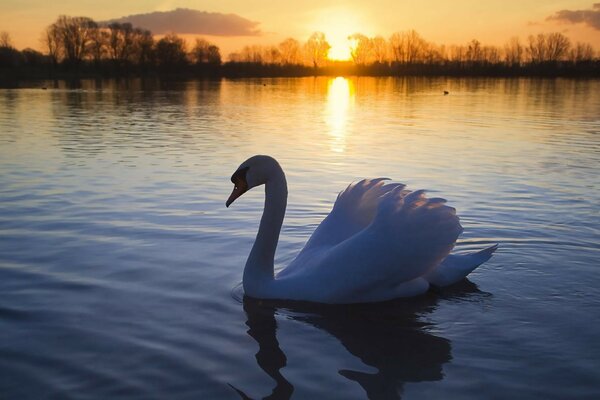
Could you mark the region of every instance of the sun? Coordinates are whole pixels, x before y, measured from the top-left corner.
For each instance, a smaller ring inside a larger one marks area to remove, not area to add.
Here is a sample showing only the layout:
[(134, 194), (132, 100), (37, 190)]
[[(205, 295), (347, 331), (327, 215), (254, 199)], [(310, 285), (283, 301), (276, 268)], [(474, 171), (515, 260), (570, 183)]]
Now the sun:
[(328, 41), (331, 46), (328, 55), (328, 59), (338, 61), (346, 61), (350, 60), (351, 56), (350, 49), (350, 43), (347, 38), (349, 35), (343, 32), (339, 33), (328, 33), (326, 30), (325, 34)]
[(351, 43), (347, 37), (361, 30), (361, 22), (356, 13), (347, 9), (329, 8), (320, 11), (315, 17), (314, 22), (311, 26), (312, 31), (320, 31), (324, 33), (331, 47), (328, 54), (329, 60), (344, 61), (351, 60)]

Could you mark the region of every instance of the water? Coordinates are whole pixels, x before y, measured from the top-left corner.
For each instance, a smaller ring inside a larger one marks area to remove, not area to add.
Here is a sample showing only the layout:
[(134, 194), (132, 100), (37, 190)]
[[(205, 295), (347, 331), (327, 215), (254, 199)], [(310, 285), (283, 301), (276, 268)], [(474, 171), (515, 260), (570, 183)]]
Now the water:
[[(78, 86), (44, 83), (21, 89), (0, 90), (0, 398), (175, 398), (188, 399), (285, 398), (301, 399), (488, 398), (600, 398), (600, 178), (600, 81), (491, 79), (302, 78), (171, 83), (132, 81), (83, 82)], [(338, 191), (357, 178), (387, 176), (445, 198), (458, 209), (465, 231), (458, 245), (459, 251), (500, 242), (496, 256), (456, 287), (414, 299), (373, 306), (322, 307), (243, 302), (239, 287), (244, 263), (253, 241), (262, 209), (263, 191), (250, 191), (228, 210), (223, 205), (231, 189), (230, 175), (245, 158), (261, 152), (277, 157), (287, 173), (290, 197), (276, 261), (279, 267), (290, 261), (329, 210)]]

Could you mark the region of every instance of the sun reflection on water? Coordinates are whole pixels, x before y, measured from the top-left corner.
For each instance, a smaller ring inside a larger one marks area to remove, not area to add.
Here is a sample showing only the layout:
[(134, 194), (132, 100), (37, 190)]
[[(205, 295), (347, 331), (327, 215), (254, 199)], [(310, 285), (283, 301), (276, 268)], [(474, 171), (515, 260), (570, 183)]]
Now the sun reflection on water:
[(329, 128), (329, 133), (332, 138), (331, 143), (331, 150), (340, 153), (345, 151), (346, 143), (346, 130), (350, 109), (353, 105), (355, 96), (354, 87), (351, 81), (343, 77), (337, 77), (334, 79), (329, 80), (327, 88), (327, 106), (325, 116), (326, 122)]

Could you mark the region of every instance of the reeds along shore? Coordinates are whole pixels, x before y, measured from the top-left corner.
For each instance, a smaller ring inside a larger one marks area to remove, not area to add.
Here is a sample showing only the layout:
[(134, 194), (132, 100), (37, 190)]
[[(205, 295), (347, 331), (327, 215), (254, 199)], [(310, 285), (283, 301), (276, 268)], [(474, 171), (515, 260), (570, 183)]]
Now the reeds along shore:
[(90, 77), (121, 77), (155, 75), (184, 78), (203, 77), (258, 77), (334, 75), (395, 76), (407, 75), (426, 76), (535, 76), (600, 77), (600, 57), (589, 43), (572, 43), (563, 33), (549, 33), (530, 36), (524, 42), (514, 36), (502, 47), (485, 45), (475, 39), (464, 45), (440, 45), (427, 41), (413, 30), (394, 33), (387, 39), (380, 36), (370, 37), (357, 33), (349, 36), (351, 61), (335, 61), (327, 58), (331, 47), (323, 33), (315, 32), (303, 44), (291, 37), (274, 46), (245, 45), (240, 51), (229, 54), (224, 63), (219, 47), (203, 39), (198, 39), (191, 45), (175, 34), (168, 34), (157, 40), (150, 31), (134, 27), (128, 23), (99, 24), (89, 18), (61, 16), (42, 35), (43, 52), (31, 49), (17, 50), (11, 44), (10, 34), (4, 32), (0, 33), (0, 84), (23, 79), (52, 79)]

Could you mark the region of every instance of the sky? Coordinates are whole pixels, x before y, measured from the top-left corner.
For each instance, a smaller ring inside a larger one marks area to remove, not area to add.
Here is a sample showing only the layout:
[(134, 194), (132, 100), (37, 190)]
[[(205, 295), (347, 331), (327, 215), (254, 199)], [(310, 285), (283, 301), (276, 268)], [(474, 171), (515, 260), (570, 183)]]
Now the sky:
[[(485, 44), (501, 45), (514, 35), (524, 39), (530, 34), (545, 32), (562, 32), (575, 41), (585, 41), (600, 49), (600, 4), (590, 0), (583, 1), (563, 0), (462, 0), (444, 1), (440, 0), (418, 1), (386, 0), (352, 1), (305, 0), (301, 2), (262, 0), (126, 0), (77, 0), (0, 0), (0, 30), (10, 34), (14, 46), (20, 49), (29, 47), (41, 50), (40, 37), (44, 28), (53, 22), (59, 14), (89, 17), (97, 21), (105, 21), (131, 15), (173, 10), (183, 8), (218, 14), (204, 14), (202, 21), (210, 25), (210, 19), (217, 18), (229, 27), (200, 34), (219, 46), (224, 56), (248, 44), (277, 44), (289, 36), (304, 41), (313, 31), (323, 31), (333, 47), (332, 51), (342, 54), (348, 45), (347, 36), (357, 32), (370, 36), (379, 35), (389, 37), (393, 32), (414, 29), (426, 39), (441, 44), (463, 44), (475, 38)], [(560, 19), (547, 19), (562, 11)], [(185, 34), (186, 39), (193, 39), (194, 34)]]

